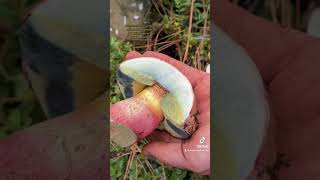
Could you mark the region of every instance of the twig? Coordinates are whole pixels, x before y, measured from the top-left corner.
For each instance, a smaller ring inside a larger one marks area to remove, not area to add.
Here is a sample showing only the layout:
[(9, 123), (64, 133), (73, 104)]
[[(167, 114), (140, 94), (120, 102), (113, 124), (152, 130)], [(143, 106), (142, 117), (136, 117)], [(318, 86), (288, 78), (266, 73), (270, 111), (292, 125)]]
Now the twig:
[(143, 169), (146, 174), (147, 174), (147, 172), (142, 162), (138, 159), (136, 159), (140, 162), (139, 163)]
[(188, 56), (189, 47), (191, 34), (192, 28), (193, 15), (194, 7), (195, 0), (192, 0), (190, 12), (189, 25), (188, 32), (188, 36), (186, 48), (183, 59), (183, 63), (185, 62)]
[(286, 0), (281, 0), (281, 24), (283, 27), (287, 27), (286, 12), (287, 11)]
[(152, 1), (152, 2), (154, 5), (156, 9), (161, 16), (162, 18), (163, 16), (163, 15), (159, 9), (158, 4), (153, 0)]
[(269, 2), (270, 12), (272, 17), (272, 21), (278, 24), (279, 22), (278, 23), (277, 12), (277, 6), (275, 2), (275, 0), (271, 1), (269, 1), (270, 3)]
[(170, 11), (163, 5), (163, 0), (160, 0), (160, 3), (159, 3), (165, 14), (168, 14), (166, 13)]
[(300, 28), (300, 23), (301, 9), (301, 1), (300, 0), (296, 0), (296, 27), (299, 28)]
[(116, 160), (120, 158), (131, 154), (131, 151), (130, 153), (126, 153), (116, 157), (112, 158), (111, 160)]
[[(206, 7), (204, 17), (205, 21), (204, 24), (202, 37), (204, 37), (201, 40), (200, 44), (197, 49), (195, 55), (195, 59), (197, 64), (197, 68), (200, 69), (201, 69), (200, 56), (200, 52), (203, 48), (204, 38), (205, 37), (207, 33), (207, 28), (206, 30), (207, 25), (207, 21), (209, 9), (207, 8)], [(202, 0), (202, 2), (205, 8), (205, 6), (206, 2), (204, 1), (206, 0)]]
[(146, 158), (145, 160), (146, 164), (153, 176), (155, 176), (153, 167), (152, 166), (150, 163)]
[(179, 31), (174, 33), (173, 33), (159, 39), (157, 40), (160, 41), (164, 39), (169, 38), (175, 35), (182, 33), (184, 31)]
[[(173, 41), (169, 41), (158, 43), (156, 44), (158, 45), (167, 44), (173, 42), (178, 42), (182, 39), (178, 39)], [(140, 48), (144, 48), (148, 46), (146, 45), (144, 46), (140, 46), (134, 47), (135, 49)], [(149, 44), (153, 46), (155, 44)]]
[(131, 166), (131, 163), (135, 153), (134, 151), (131, 151), (130, 156), (127, 163), (126, 170), (124, 176), (124, 180), (126, 180), (126, 178), (128, 174), (129, 170)]
[(159, 36), (163, 29), (163, 27), (162, 25), (158, 32), (156, 36), (154, 46), (154, 50), (158, 49), (156, 48)]
[(292, 26), (292, 19), (293, 17), (292, 12), (291, 14), (293, 8), (291, 2), (290, 1), (286, 1), (287, 11), (286, 10), (287, 18), (287, 24), (290, 29)]
[[(131, 150), (129, 159), (128, 160), (125, 173), (124, 178), (124, 180), (126, 179), (132, 164), (132, 160), (133, 162), (137, 154), (137, 152), (141, 153), (141, 150), (137, 144), (136, 142), (135, 144), (134, 144), (131, 146), (130, 147)], [(136, 165), (137, 167), (137, 164)]]
[(136, 174), (135, 180), (136, 179), (137, 180), (138, 178), (138, 168), (137, 159), (135, 162)]
[(171, 42), (165, 45), (158, 49), (158, 52), (160, 52), (164, 50), (177, 43), (178, 42), (180, 41), (174, 41), (172, 42)]
[(147, 41), (146, 51), (150, 51), (152, 46), (151, 42), (150, 44), (151, 38), (148, 38)]
[(181, 50), (180, 43), (176, 43), (176, 44), (178, 51), (179, 56), (179, 60), (182, 61)]
[(163, 172), (163, 176), (164, 180), (168, 179), (166, 177), (164, 166), (162, 162), (161, 164)]

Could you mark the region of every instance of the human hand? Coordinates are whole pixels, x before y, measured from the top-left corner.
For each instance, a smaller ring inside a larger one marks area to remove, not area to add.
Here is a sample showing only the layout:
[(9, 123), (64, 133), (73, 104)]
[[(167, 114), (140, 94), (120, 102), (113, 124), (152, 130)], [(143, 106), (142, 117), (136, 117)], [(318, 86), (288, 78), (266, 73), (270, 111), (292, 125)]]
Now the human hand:
[(5, 138), (0, 140), (0, 179), (8, 180), (11, 179), (17, 180), (36, 179), (56, 180), (59, 179), (77, 179), (81, 180), (94, 179), (108, 179), (108, 173), (106, 149), (105, 143), (107, 136), (106, 125), (106, 121), (103, 120), (106, 107), (105, 102), (105, 96), (103, 95), (90, 104), (83, 107), (76, 111), (35, 125), (31, 127), (17, 132)]
[[(320, 90), (320, 78), (319, 74), (320, 62), (320, 40), (296, 31), (282, 28), (278, 25), (252, 15), (246, 11), (224, 0), (217, 0), (213, 5), (214, 9), (212, 19), (240, 45), (245, 49), (248, 54), (257, 66), (263, 78), (271, 110), (271, 121), (272, 127), (268, 142), (263, 147), (255, 169), (249, 179), (278, 179), (289, 180), (312, 179), (320, 179), (320, 146), (317, 140), (320, 136), (320, 123), (319, 106), (320, 98), (319, 94)], [(261, 178), (256, 175), (261, 170), (265, 171)], [(290, 166), (285, 166), (287, 162)]]
[[(190, 139), (184, 141), (173, 137), (167, 133), (162, 131), (156, 131), (148, 137), (150, 143), (145, 146), (143, 150), (144, 155), (153, 157), (166, 164), (183, 169), (186, 169), (204, 175), (210, 175), (210, 76), (209, 74), (186, 65), (170, 57), (160, 53), (154, 52), (147, 52), (142, 55), (137, 52), (130, 52), (126, 58), (127, 60), (140, 57), (154, 57), (166, 62), (174, 66), (188, 78), (194, 90), (197, 113), (195, 115), (199, 123), (198, 129), (192, 136)], [(191, 151), (194, 150), (199, 150), (201, 149), (204, 151)], [(202, 147), (198, 148), (200, 144)]]

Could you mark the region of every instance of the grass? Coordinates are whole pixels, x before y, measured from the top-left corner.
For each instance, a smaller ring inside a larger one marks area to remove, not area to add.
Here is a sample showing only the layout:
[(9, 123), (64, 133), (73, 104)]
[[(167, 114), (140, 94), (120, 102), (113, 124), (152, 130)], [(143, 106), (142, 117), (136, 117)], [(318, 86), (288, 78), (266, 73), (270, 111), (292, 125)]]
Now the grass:
[[(119, 65), (123, 60), (128, 52), (134, 50), (142, 53), (146, 51), (157, 51), (168, 55), (179, 60), (192, 67), (204, 70), (207, 65), (210, 61), (210, 21), (209, 17), (210, 11), (210, 0), (176, 0), (172, 1), (166, 0), (161, 1), (153, 1), (149, 16), (153, 17), (153, 22), (152, 26), (156, 28), (150, 36), (146, 39), (145, 43), (137, 43), (130, 41), (123, 42), (112, 36), (110, 46), (110, 58), (111, 78), (110, 85), (111, 89), (110, 100), (111, 104), (119, 101), (123, 99), (119, 88), (116, 83), (115, 73)], [(147, 159), (140, 154), (140, 151), (147, 142), (145, 139), (138, 143), (138, 147), (134, 148), (122, 148), (111, 142), (110, 145), (111, 149), (110, 172), (112, 179), (192, 179), (196, 180), (205, 178), (191, 172), (172, 167), (166, 166), (156, 160)]]
[[(120, 47), (120, 51), (116, 51), (117, 58), (113, 58), (113, 50), (111, 53), (112, 74), (114, 74), (117, 64), (121, 62), (126, 53), (131, 50), (135, 50), (142, 53), (149, 50), (161, 52), (177, 59), (195, 68), (203, 70), (210, 61), (210, 19), (208, 15), (210, 14), (210, 2), (203, 0), (164, 0), (160, 1), (153, 1), (153, 6), (150, 12), (158, 15), (159, 19), (155, 20), (154, 24), (157, 28), (153, 35), (149, 37), (145, 45), (136, 46), (127, 42), (122, 44), (114, 37), (111, 42), (111, 49)], [(111, 160), (111, 175), (115, 178), (122, 178), (127, 175), (131, 179), (150, 179), (152, 175), (157, 179), (199, 179), (204, 178), (190, 172), (164, 166), (156, 161), (150, 161), (155, 170), (148, 169), (148, 165), (143, 156), (138, 154), (133, 161), (129, 160), (131, 155), (130, 150), (117, 147), (116, 145), (111, 144), (112, 159)], [(303, 1), (299, 0), (295, 1), (279, 0), (270, 1), (256, 0), (233, 0), (233, 2), (259, 16), (279, 24), (286, 28), (293, 28), (301, 31), (305, 31), (308, 12), (315, 4), (314, 1)], [(112, 90), (111, 93), (111, 104), (122, 99), (121, 94), (115, 83), (115, 76), (111, 83)], [(130, 170), (127, 172), (127, 166), (128, 160), (132, 164)], [(144, 141), (139, 147), (143, 147)]]
[(157, 13), (159, 18), (155, 20), (160, 24), (156, 32), (150, 38), (145, 47), (136, 47), (135, 49), (142, 51), (149, 50), (163, 53), (175, 58), (193, 67), (204, 70), (206, 66), (210, 61), (210, 0), (176, 0), (172, 1), (166, 0), (161, 1), (153, 1), (153, 7), (150, 13)]
[[(147, 43), (140, 46), (135, 46), (130, 43), (123, 43), (115, 38), (111, 38), (111, 59), (110, 66), (112, 72), (110, 80), (111, 90), (110, 103), (118, 102), (123, 99), (119, 89), (116, 85), (114, 73), (118, 65), (129, 51), (134, 50), (141, 52), (149, 50), (161, 52), (177, 59), (193, 67), (203, 70), (210, 61), (210, 40), (209, 36), (210, 32), (209, 9), (210, 0), (161, 0), (157, 1), (153, 0), (152, 13), (157, 15), (154, 26), (158, 26), (155, 32), (148, 40)], [(20, 27), (27, 13), (39, 0), (0, 0), (0, 138), (4, 138), (12, 133), (36, 123), (45, 118), (41, 108), (21, 68), (21, 57), (17, 35)], [(305, 18), (308, 14), (310, 9), (316, 4), (316, 0), (298, 0), (294, 1), (278, 0), (269, 1), (259, 0), (233, 0), (234, 3), (238, 4), (246, 9), (259, 16), (264, 17), (285, 27), (291, 27), (303, 31), (305, 30), (306, 24)], [(132, 165), (127, 174), (130, 179), (154, 179), (154, 177), (161, 179), (165, 177), (168, 179), (198, 179), (203, 178), (190, 172), (165, 166), (158, 162), (153, 160), (147, 161), (138, 151), (136, 158), (132, 161)], [(123, 177), (127, 168), (126, 166), (132, 149), (123, 149), (111, 143), (111, 149), (110, 172), (114, 179)], [(141, 149), (146, 142), (140, 142)]]
[(261, 0), (232, 0), (232, 2), (239, 5), (257, 15), (265, 18), (275, 23), (279, 24), (283, 27), (296, 29), (302, 31), (306, 31), (308, 16), (313, 8), (320, 5), (320, 2), (317, 0), (297, 0), (293, 1), (287, 0), (271, 0), (267, 1)]
[(34, 94), (29, 85), (29, 83), (24, 74), (21, 67), (21, 58), (18, 40), (18, 35), (19, 29), (28, 10), (33, 6), (36, 1), (32, 0), (15, 0), (11, 1), (7, 0), (1, 0), (0, 3), (0, 138), (3, 138), (18, 130), (28, 127), (44, 119), (44, 115), (38, 102)]
[[(110, 165), (110, 173), (111, 179), (124, 179), (125, 176), (130, 179), (183, 179), (195, 179), (193, 180), (201, 179), (201, 177), (191, 172), (186, 171), (175, 168), (165, 166), (159, 162), (155, 160), (149, 160), (144, 157), (139, 152), (142, 147), (147, 143), (146, 140), (142, 140), (139, 144), (138, 152), (133, 153), (133, 151), (129, 148), (123, 148), (111, 142), (110, 145), (111, 149), (110, 150), (111, 154)], [(111, 104), (119, 101), (123, 99), (123, 97), (119, 88), (116, 84), (116, 80), (115, 73), (119, 65), (123, 60), (128, 52), (134, 50), (133, 45), (127, 42), (122, 42), (115, 37), (111, 37), (110, 50), (110, 60), (111, 75), (110, 88), (111, 86), (110, 102)], [(131, 163), (130, 168), (127, 164)]]

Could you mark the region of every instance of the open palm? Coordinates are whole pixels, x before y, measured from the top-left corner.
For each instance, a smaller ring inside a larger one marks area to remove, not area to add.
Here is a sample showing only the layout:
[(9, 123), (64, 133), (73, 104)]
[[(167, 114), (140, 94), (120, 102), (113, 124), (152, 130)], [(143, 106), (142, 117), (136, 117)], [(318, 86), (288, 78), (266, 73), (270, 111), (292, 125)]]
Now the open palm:
[(146, 145), (143, 151), (146, 156), (151, 156), (168, 165), (184, 169), (187, 169), (200, 174), (206, 175), (210, 174), (210, 76), (209, 74), (186, 65), (181, 62), (163, 54), (154, 52), (147, 52), (142, 55), (136, 52), (130, 52), (127, 56), (126, 60), (139, 57), (153, 57), (167, 62), (175, 67), (188, 78), (194, 90), (196, 104), (196, 108), (194, 108), (194, 113), (199, 123), (197, 131), (193, 134), (191, 138), (185, 141), (172, 137), (168, 133), (161, 131), (156, 131), (148, 137), (150, 144)]
[[(317, 140), (320, 136), (320, 78), (319, 74), (320, 62), (320, 40), (309, 36), (303, 33), (287, 29), (284, 29), (277, 25), (256, 17), (224, 0), (218, 0), (214, 6), (218, 7), (213, 17), (218, 25), (223, 29), (238, 43), (246, 50), (257, 66), (263, 78), (265, 86), (267, 92), (272, 114), (272, 132), (270, 137), (272, 144), (266, 144), (261, 153), (261, 156), (257, 162), (257, 166), (263, 166), (274, 172), (268, 174), (262, 177), (258, 177), (254, 175), (248, 179), (277, 179), (289, 180), (312, 179), (320, 179), (320, 145)], [(261, 168), (256, 166), (256, 171)]]

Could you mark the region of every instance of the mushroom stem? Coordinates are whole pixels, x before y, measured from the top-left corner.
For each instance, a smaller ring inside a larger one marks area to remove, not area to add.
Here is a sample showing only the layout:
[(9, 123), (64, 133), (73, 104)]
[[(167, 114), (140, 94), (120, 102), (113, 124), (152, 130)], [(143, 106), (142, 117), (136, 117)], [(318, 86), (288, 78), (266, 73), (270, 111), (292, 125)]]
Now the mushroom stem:
[(124, 125), (132, 130), (140, 139), (145, 137), (152, 133), (159, 125), (162, 120), (164, 116), (160, 106), (160, 99), (168, 92), (158, 84), (154, 85), (146, 88), (141, 92), (135, 96), (130, 98), (111, 105), (110, 110), (110, 115), (112, 123)]

